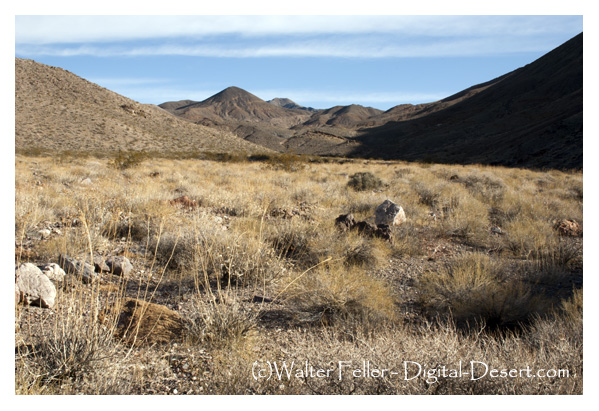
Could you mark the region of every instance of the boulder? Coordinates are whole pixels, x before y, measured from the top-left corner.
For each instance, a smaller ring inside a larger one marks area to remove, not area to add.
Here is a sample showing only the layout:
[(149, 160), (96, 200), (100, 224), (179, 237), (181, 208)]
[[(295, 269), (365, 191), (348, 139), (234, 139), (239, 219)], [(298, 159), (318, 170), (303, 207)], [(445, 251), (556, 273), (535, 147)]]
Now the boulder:
[(50, 280), (58, 282), (62, 282), (66, 274), (64, 270), (56, 263), (50, 263), (39, 267), (43, 274), (47, 276)]
[(96, 272), (109, 272), (110, 268), (107, 264), (105, 258), (101, 256), (94, 256), (93, 260), (93, 264)]
[(36, 266), (30, 263), (24, 263), (17, 269), (15, 274), (16, 278), (16, 299), (18, 293), (18, 300), (30, 305), (36, 305), (45, 308), (53, 308), (57, 292), (56, 288), (50, 279)]
[(116, 275), (128, 275), (133, 268), (132, 264), (128, 258), (124, 256), (116, 256), (114, 257), (109, 257), (105, 262), (108, 268), (108, 271)]
[(60, 267), (64, 270), (67, 275), (71, 276), (75, 276), (81, 279), (81, 281), (87, 284), (91, 283), (98, 279), (98, 275), (95, 271), (94, 266), (86, 262), (76, 260), (67, 256), (59, 255), (59, 263)]
[(335, 222), (335, 226), (339, 229), (344, 232), (350, 230), (356, 225), (356, 221), (353, 215), (351, 213), (349, 214), (343, 214), (336, 218)]
[(376, 208), (375, 213), (375, 223), (377, 226), (382, 224), (390, 226), (395, 226), (400, 225), (406, 221), (405, 213), (402, 207), (389, 200), (386, 200)]

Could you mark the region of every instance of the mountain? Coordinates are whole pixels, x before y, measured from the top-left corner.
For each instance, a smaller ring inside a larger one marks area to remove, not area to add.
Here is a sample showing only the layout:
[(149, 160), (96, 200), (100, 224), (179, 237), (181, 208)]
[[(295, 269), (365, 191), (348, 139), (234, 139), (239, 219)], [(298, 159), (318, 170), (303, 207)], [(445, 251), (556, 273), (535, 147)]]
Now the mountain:
[(238, 88), (230, 88), (203, 102), (192, 104), (182, 102), (174, 114), (189, 113), (196, 107), (205, 110), (195, 112), (197, 122), (230, 130), (240, 137), (278, 151), (291, 151), (296, 153), (455, 163), (479, 163), (521, 167), (570, 169), (582, 167), (582, 149), (583, 37), (582, 33), (528, 65), (481, 84), (475, 85), (439, 101), (417, 105), (401, 104), (384, 111), (358, 105), (338, 106), (309, 113), (297, 109), (290, 99), (276, 99), (268, 103)]
[(238, 152), (258, 153), (268, 150), (243, 140), (228, 132), (194, 124), (173, 116), (156, 106), (141, 104), (103, 88), (62, 69), (27, 60), (16, 58), (15, 64), (15, 150), (86, 151), (84, 152), (149, 151), (176, 152), (189, 151)]
[(302, 124), (305, 126), (322, 126), (326, 125), (331, 126), (338, 126), (350, 128), (354, 127), (358, 124), (372, 117), (379, 115), (384, 112), (380, 110), (369, 107), (365, 107), (360, 105), (353, 104), (348, 106), (337, 106), (314, 114), (311, 118)]
[(406, 160), (424, 160), (453, 163), (480, 163), (522, 167), (571, 169), (583, 166), (583, 35), (582, 33), (526, 66), (478, 87), (479, 91), (472, 95), (468, 95), (472, 88), (447, 99), (460, 100), (454, 104), (428, 114), (416, 111), (411, 118), (391, 121), (377, 127), (364, 128), (357, 139), (362, 145), (351, 155)]
[(311, 107), (307, 107), (299, 105), (293, 101), (287, 98), (275, 98), (267, 101), (268, 103), (276, 106), (290, 109), (294, 109), (305, 110), (310, 112), (314, 112), (319, 111)]
[[(229, 87), (203, 101), (189, 104), (184, 104), (174, 110), (169, 110), (178, 116), (194, 122), (209, 120), (217, 124), (228, 121), (256, 123), (260, 122), (275, 126), (290, 127), (303, 121), (311, 115), (304, 110), (288, 109), (271, 104), (248, 92), (238, 87)], [(181, 102), (166, 102), (158, 106), (167, 109)]]

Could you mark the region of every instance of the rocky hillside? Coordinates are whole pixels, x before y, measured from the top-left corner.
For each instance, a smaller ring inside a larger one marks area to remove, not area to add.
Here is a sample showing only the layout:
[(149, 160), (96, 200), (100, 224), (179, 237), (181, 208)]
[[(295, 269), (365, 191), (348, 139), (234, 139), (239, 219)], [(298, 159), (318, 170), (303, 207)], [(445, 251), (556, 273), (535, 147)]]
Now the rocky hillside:
[(275, 98), (271, 100), (266, 101), (269, 103), (276, 106), (291, 109), (298, 109), (313, 112), (320, 111), (310, 107), (306, 107), (298, 104), (291, 100), (287, 98)]
[(60, 151), (64, 150), (94, 152), (141, 151), (179, 152), (184, 151), (245, 152), (263, 152), (268, 150), (241, 139), (228, 132), (190, 123), (175, 117), (155, 105), (143, 105), (83, 79), (63, 69), (44, 65), (31, 60), (15, 59), (15, 146), (17, 151), (34, 149)]
[(289, 99), (274, 99), (268, 103), (245, 91), (232, 87), (200, 103), (191, 104), (187, 101), (166, 103), (161, 106), (173, 113), (198, 123), (232, 131), (239, 137), (278, 151), (290, 151), (294, 153), (428, 161), (450, 163), (477, 163), (524, 167), (569, 169), (582, 167), (582, 66), (583, 54), (582, 33), (531, 64), (484, 83), (476, 85), (439, 101), (418, 105), (400, 104), (384, 112), (360, 105), (338, 106), (325, 110), (316, 110), (309, 115)]
[(556, 49), (528, 65), (481, 86), (479, 91), (470, 96), (467, 90), (457, 95), (458, 102), (435, 112), (398, 121), (389, 122), (379, 127), (364, 129), (358, 139), (363, 145), (352, 155), (407, 160), (427, 160), (435, 162), (500, 164), (508, 166), (550, 168), (582, 168), (583, 149), (583, 35), (580, 34)]
[(160, 107), (164, 108), (185, 119), (195, 122), (210, 120), (215, 123), (236, 122), (262, 123), (273, 126), (290, 127), (306, 120), (310, 114), (304, 110), (289, 109), (269, 103), (250, 93), (238, 87), (229, 87), (203, 101), (189, 104), (184, 100), (182, 105), (173, 109), (173, 102), (161, 104)]

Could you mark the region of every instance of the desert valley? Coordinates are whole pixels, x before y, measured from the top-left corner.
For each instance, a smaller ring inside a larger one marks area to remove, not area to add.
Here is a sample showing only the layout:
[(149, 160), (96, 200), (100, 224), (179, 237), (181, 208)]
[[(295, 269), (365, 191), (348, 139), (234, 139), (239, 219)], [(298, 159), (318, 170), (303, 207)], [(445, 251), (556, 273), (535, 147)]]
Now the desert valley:
[(530, 64), (438, 101), (421, 104), (400, 104), (385, 111), (353, 104), (322, 109), (300, 106), (287, 95), (267, 101), (235, 85), (202, 101), (184, 100), (145, 105), (99, 86), (61, 68), (19, 58), (15, 60), (15, 379), (16, 394), (582, 394), (583, 360), (583, 143), (583, 33)]

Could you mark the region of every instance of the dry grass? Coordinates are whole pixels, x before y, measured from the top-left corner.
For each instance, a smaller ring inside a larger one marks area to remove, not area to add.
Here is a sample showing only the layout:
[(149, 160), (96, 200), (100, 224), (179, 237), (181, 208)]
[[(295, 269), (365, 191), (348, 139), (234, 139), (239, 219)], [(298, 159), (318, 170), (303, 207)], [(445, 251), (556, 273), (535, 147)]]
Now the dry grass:
[[(15, 317), (16, 347), (37, 347), (37, 356), (23, 349), (16, 353), (15, 377), (19, 394), (86, 393), (186, 393), (377, 394), (465, 393), (506, 394), (582, 393), (582, 291), (582, 238), (560, 236), (552, 222), (557, 219), (576, 220), (582, 227), (582, 174), (496, 168), (356, 161), (316, 163), (301, 157), (228, 158), (178, 160), (148, 156), (139, 162), (123, 158), (66, 157), (58, 162), (51, 158), (16, 156), (15, 262), (54, 263), (60, 253), (81, 258), (92, 255), (124, 255), (131, 259), (135, 270), (125, 278), (104, 274), (99, 284), (70, 283), (60, 289), (55, 311), (18, 306)], [(325, 367), (333, 361), (370, 361), (377, 366), (402, 371), (403, 359), (432, 366), (482, 360), (497, 368), (567, 368), (572, 375), (561, 379), (456, 379), (444, 377), (428, 384), (423, 376), (407, 381), (397, 378), (291, 379), (284, 381), (255, 381), (252, 377), (253, 362), (283, 358)], [(131, 347), (115, 337), (121, 305), (129, 298), (159, 304), (178, 313), (185, 321), (176, 342)], [(408, 221), (394, 230), (393, 242), (338, 231), (333, 222), (338, 215), (351, 212), (360, 220), (372, 219), (376, 206), (388, 198), (404, 208)], [(349, 177), (366, 171), (387, 184), (365, 190), (348, 190)], [(184, 195), (196, 202), (197, 208), (177, 208), (168, 201)], [(502, 331), (494, 334), (480, 332), (483, 325)], [(108, 322), (96, 321), (102, 312)]]

